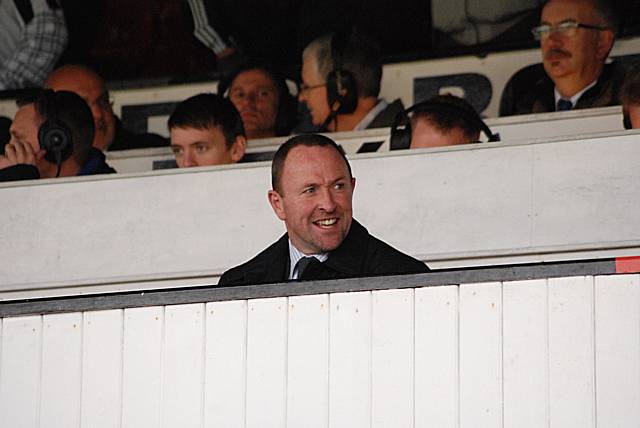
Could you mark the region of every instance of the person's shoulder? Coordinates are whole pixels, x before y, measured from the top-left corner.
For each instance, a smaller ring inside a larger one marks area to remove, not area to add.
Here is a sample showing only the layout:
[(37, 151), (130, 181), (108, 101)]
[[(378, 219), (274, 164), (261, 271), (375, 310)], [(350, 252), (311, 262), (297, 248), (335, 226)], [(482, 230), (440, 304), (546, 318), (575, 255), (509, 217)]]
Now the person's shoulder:
[(365, 259), (366, 269), (370, 274), (381, 275), (407, 274), (428, 272), (429, 270), (425, 263), (409, 255), (402, 252), (385, 242), (369, 233), (365, 227), (354, 221), (356, 236), (359, 241), (366, 241)]
[(278, 282), (283, 280), (284, 266), (288, 260), (288, 238), (286, 234), (285, 235), (248, 261), (232, 268), (224, 272), (220, 278), (217, 286), (235, 286)]
[(397, 115), (405, 110), (405, 107), (400, 99), (396, 99), (391, 103), (386, 106), (381, 112), (377, 114), (370, 124), (366, 127), (368, 129), (384, 127), (388, 127), (392, 125)]
[(40, 177), (38, 169), (35, 166), (26, 164), (18, 164), (6, 168), (0, 169), (0, 182), (18, 181), (23, 180), (28, 180), (39, 179)]

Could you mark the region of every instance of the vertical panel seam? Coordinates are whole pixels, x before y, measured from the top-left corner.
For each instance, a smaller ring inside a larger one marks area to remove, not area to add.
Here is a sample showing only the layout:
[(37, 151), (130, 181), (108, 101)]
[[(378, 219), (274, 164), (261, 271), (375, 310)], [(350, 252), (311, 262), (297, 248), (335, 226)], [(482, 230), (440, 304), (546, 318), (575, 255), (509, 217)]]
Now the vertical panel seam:
[(545, 312), (544, 316), (545, 322), (545, 372), (545, 406), (546, 422), (547, 428), (550, 428), (551, 424), (550, 417), (551, 412), (550, 409), (550, 320), (549, 297), (549, 291), (550, 285), (548, 279), (544, 279), (545, 291)]
[(288, 420), (287, 421), (288, 409), (288, 383), (289, 373), (288, 369), (289, 353), (289, 306), (290, 302), (289, 297), (284, 297), (284, 341), (284, 356), (283, 360), (284, 365), (283, 382), (283, 426), (286, 428)]
[(118, 405), (120, 414), (119, 421), (119, 428), (121, 428), (124, 424), (124, 372), (125, 350), (125, 309), (119, 310), (120, 318), (120, 361), (119, 384), (119, 405)]
[(326, 396), (326, 401), (327, 405), (326, 410), (326, 416), (325, 427), (329, 428), (330, 424), (331, 416), (331, 354), (332, 351), (331, 346), (331, 330), (332, 294), (326, 294), (327, 313), (327, 323), (325, 327), (327, 334), (327, 346), (326, 365), (327, 369), (326, 374), (327, 377), (326, 382), (327, 387)]
[(157, 410), (158, 412), (160, 427), (165, 427), (165, 420), (163, 416), (164, 400), (165, 363), (166, 353), (166, 306), (162, 306), (161, 315), (161, 337), (160, 360), (160, 372), (159, 381), (160, 385), (159, 392), (159, 406)]
[(500, 298), (500, 305), (499, 328), (500, 350), (500, 372), (501, 378), (499, 383), (500, 385), (500, 395), (501, 427), (505, 427), (505, 407), (504, 384), (504, 282), (499, 282)]
[(248, 372), (247, 374), (248, 366), (248, 356), (249, 352), (248, 345), (248, 335), (249, 325), (248, 321), (249, 305), (249, 300), (247, 299), (244, 306), (244, 343), (243, 374), (244, 381), (243, 396), (243, 402), (242, 406), (243, 412), (243, 427), (247, 428), (246, 427), (247, 423), (247, 406)]
[(39, 353), (39, 360), (38, 370), (39, 368), (38, 379), (39, 379), (38, 386), (37, 395), (38, 397), (36, 405), (36, 409), (37, 423), (39, 427), (43, 424), (41, 422), (42, 416), (41, 412), (42, 402), (42, 387), (43, 379), (44, 349), (44, 338), (45, 334), (44, 315), (39, 315), (40, 323), (40, 330)]
[(456, 392), (455, 390), (457, 408), (455, 424), (457, 428), (460, 428), (461, 422), (461, 382), (460, 367), (461, 363), (460, 359), (461, 337), (460, 331), (461, 319), (461, 308), (462, 304), (461, 299), (462, 294), (461, 291), (461, 286), (459, 283), (456, 288), (457, 292), (457, 300), (456, 323), (457, 346), (455, 350), (456, 354)]
[(85, 312), (81, 312), (79, 325), (80, 331), (80, 376), (79, 380), (80, 384), (79, 393), (78, 419), (77, 426), (80, 427), (82, 426), (82, 410), (84, 402), (83, 398), (84, 392), (84, 382), (85, 378), (84, 373), (86, 352), (85, 351)]
[(593, 407), (592, 412), (593, 422), (592, 424), (594, 428), (597, 427), (597, 390), (596, 357), (596, 306), (596, 297), (595, 276), (590, 276), (585, 278), (585, 281), (590, 281), (591, 295), (591, 317), (592, 315), (591, 329), (592, 333), (591, 338), (592, 363), (593, 394), (592, 399)]
[(201, 413), (200, 424), (201, 428), (205, 427), (206, 392), (207, 368), (207, 320), (208, 312), (207, 303), (202, 303), (202, 332), (201, 366), (201, 383), (200, 381), (201, 389)]

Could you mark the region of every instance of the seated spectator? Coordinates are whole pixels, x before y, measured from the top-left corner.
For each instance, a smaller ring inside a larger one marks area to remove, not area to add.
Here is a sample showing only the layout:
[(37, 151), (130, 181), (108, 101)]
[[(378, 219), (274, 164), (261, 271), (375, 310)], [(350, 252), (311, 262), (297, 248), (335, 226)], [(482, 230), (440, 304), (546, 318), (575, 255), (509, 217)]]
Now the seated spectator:
[(106, 162), (102, 152), (92, 147), (94, 132), (94, 123), (89, 107), (77, 94), (67, 91), (37, 90), (26, 94), (17, 100), (18, 108), (10, 129), (11, 141), (6, 145), (4, 156), (0, 156), (0, 181), (41, 178), (49, 178), (112, 173), (116, 172)]
[(447, 94), (434, 97), (424, 102), (416, 104), (398, 115), (391, 129), (390, 150), (426, 148), (455, 145), (479, 142), (481, 132), (485, 133), (490, 141), (496, 141), (500, 138), (492, 133), (472, 106), (463, 99), (452, 95)]
[(135, 134), (123, 128), (121, 121), (115, 115), (112, 109), (112, 103), (104, 81), (97, 73), (87, 67), (80, 65), (66, 65), (54, 70), (47, 78), (44, 87), (58, 91), (62, 90), (75, 92), (85, 100), (91, 109), (92, 114), (94, 118), (96, 131), (93, 146), (98, 149), (104, 151), (123, 150), (150, 147), (158, 147), (167, 146), (168, 142), (159, 135), (149, 133), (143, 134)]
[[(536, 39), (540, 41), (544, 70), (543, 76), (533, 83), (527, 79), (515, 79), (527, 86), (524, 92), (507, 84), (501, 105), (501, 115), (522, 114), (607, 106), (619, 104), (619, 91), (624, 78), (624, 69), (615, 62), (609, 64), (605, 63), (613, 46), (618, 25), (616, 14), (609, 2), (598, 0), (551, 0), (544, 5), (539, 26), (535, 27), (532, 31)], [(517, 99), (509, 99), (511, 94), (524, 93)]]
[(268, 198), (276, 216), (283, 221), (287, 232), (276, 242), (246, 263), (226, 271), (220, 279), (219, 286), (230, 286), (282, 282), (290, 280), (314, 280), (428, 272), (426, 264), (399, 251), (371, 235), (365, 227), (352, 218), (352, 201), (355, 184), (348, 161), (339, 146), (328, 137), (314, 134), (294, 136), (279, 147), (272, 162), (272, 189), (268, 193)]
[(623, 106), (625, 121), (625, 128), (629, 129), (634, 128), (640, 128), (640, 63), (636, 63), (634, 67), (629, 70), (621, 92), (621, 99)]
[(0, 90), (28, 88), (41, 86), (48, 73), (52, 70), (62, 54), (67, 44), (68, 34), (63, 12), (57, 0), (35, 0), (13, 1), (6, 0), (0, 2)]
[(322, 131), (349, 131), (391, 126), (396, 114), (405, 109), (399, 99), (390, 104), (382, 99), (378, 99), (382, 75), (382, 65), (379, 51), (374, 42), (357, 33), (353, 33), (347, 37), (327, 35), (314, 40), (304, 49), (302, 57), (302, 83), (299, 94), (299, 101), (305, 104), (310, 111), (312, 124)]
[(217, 93), (224, 94), (229, 98), (241, 115), (247, 139), (269, 138), (289, 135), (296, 121), (297, 103), (295, 99), (290, 93), (285, 80), (277, 74), (264, 66), (255, 65), (248, 65), (234, 72), (226, 82), (221, 82)]
[(180, 103), (168, 119), (168, 127), (170, 132), (171, 148), (175, 156), (178, 168), (236, 163), (245, 155), (246, 145), (246, 139), (241, 117), (231, 101), (219, 95), (207, 93), (193, 96)]

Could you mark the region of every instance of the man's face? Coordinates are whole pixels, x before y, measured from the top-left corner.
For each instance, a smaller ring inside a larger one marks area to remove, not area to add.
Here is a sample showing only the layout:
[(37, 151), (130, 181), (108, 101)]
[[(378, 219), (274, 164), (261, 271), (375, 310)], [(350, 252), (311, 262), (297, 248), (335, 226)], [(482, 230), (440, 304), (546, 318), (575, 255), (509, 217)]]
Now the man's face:
[[(575, 36), (568, 36), (560, 31), (551, 32), (548, 37), (541, 39), (541, 46), (544, 68), (552, 80), (569, 77), (581, 83), (588, 84), (597, 77), (608, 53), (608, 48), (603, 46), (605, 35), (603, 31), (581, 28), (577, 28)], [(582, 24), (603, 26), (591, 2), (576, 0), (552, 0), (544, 7), (541, 18), (541, 24), (556, 26), (561, 23), (570, 20)]]
[(412, 122), (412, 135), (410, 149), (438, 147), (470, 143), (478, 140), (471, 140), (466, 136), (461, 128), (454, 128), (445, 133), (433, 125), (431, 121), (425, 118), (419, 118)]
[(90, 71), (79, 68), (73, 66), (69, 66), (53, 72), (47, 79), (45, 83), (45, 87), (55, 90), (64, 90), (74, 92), (84, 99), (90, 107), (94, 119), (95, 127), (95, 134), (93, 144), (95, 148), (105, 151), (112, 142), (115, 136), (115, 119), (108, 93), (101, 78)]
[(175, 156), (177, 165), (181, 168), (188, 167), (216, 165), (234, 163), (241, 159), (245, 150), (244, 137), (237, 137), (231, 149), (227, 148), (226, 140), (220, 128), (218, 126), (204, 129), (190, 128), (174, 128), (170, 129), (171, 148)]
[(275, 125), (279, 103), (278, 91), (272, 79), (264, 72), (260, 70), (249, 70), (241, 73), (234, 79), (231, 85), (229, 93), (229, 98), (241, 115), (244, 127), (248, 138), (266, 138), (275, 136)]
[(299, 101), (305, 103), (311, 114), (313, 124), (320, 127), (329, 115), (330, 111), (327, 99), (326, 81), (319, 75), (316, 59), (311, 55), (303, 56), (302, 73), (301, 71), (302, 85), (299, 95)]
[(277, 216), (284, 221), (289, 237), (296, 248), (306, 254), (313, 254), (332, 251), (340, 245), (349, 231), (352, 220), (352, 201), (355, 179), (350, 177), (347, 166), (338, 152), (333, 147), (309, 146), (296, 146), (288, 153), (280, 177), (280, 192), (273, 190), (269, 192), (269, 200)]

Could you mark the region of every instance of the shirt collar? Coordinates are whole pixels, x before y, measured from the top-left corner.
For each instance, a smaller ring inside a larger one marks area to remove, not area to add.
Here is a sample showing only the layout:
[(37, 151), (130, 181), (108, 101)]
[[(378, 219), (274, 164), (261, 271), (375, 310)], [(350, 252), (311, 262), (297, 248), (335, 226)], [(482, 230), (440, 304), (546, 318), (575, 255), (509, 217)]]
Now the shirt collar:
[(562, 95), (558, 92), (557, 87), (554, 88), (555, 104), (556, 105), (557, 105), (559, 100), (563, 99), (567, 100), (571, 102), (574, 109), (580, 97), (587, 91), (596, 85), (598, 80), (596, 79), (591, 83), (573, 96), (574, 97), (568, 98), (562, 97)]
[(363, 118), (354, 128), (353, 131), (365, 130), (380, 112), (387, 108), (388, 104), (384, 99), (380, 99), (373, 109), (370, 110)]
[(316, 254), (305, 254), (298, 250), (292, 243), (290, 239), (288, 240), (289, 248), (290, 262), (289, 271), (289, 275), (288, 277), (290, 280), (298, 278), (298, 273), (296, 269), (296, 264), (301, 258), (309, 256), (313, 256), (321, 262), (326, 261), (329, 255), (328, 252)]

